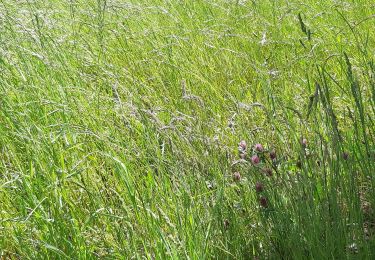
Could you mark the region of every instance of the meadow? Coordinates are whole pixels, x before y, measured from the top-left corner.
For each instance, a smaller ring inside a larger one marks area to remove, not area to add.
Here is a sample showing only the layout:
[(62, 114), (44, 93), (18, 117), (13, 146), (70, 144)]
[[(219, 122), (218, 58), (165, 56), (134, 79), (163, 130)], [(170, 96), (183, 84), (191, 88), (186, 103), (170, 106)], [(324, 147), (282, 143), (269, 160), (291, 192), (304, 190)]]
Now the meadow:
[(371, 0), (320, 1), (271, 0), (0, 0), (0, 259), (375, 259), (375, 3)]

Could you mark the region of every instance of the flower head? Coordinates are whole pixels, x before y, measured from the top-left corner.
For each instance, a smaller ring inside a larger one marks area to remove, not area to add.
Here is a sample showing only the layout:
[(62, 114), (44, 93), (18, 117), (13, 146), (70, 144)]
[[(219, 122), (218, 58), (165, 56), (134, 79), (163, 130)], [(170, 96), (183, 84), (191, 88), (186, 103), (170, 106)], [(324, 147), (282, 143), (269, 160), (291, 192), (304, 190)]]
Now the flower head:
[(236, 181), (240, 181), (241, 180), (241, 176), (239, 172), (235, 172), (234, 174), (233, 172), (233, 180)]
[(348, 160), (349, 156), (349, 153), (345, 151), (345, 153), (344, 151), (342, 156), (344, 160)]
[(242, 149), (240, 150), (245, 151), (247, 148), (247, 144), (245, 140), (241, 140), (239, 144), (239, 149)]
[(264, 150), (263, 146), (259, 143), (254, 146), (254, 150), (258, 152), (263, 152)]
[(251, 162), (255, 165), (259, 164), (260, 160), (260, 159), (257, 155), (253, 155), (251, 158)]

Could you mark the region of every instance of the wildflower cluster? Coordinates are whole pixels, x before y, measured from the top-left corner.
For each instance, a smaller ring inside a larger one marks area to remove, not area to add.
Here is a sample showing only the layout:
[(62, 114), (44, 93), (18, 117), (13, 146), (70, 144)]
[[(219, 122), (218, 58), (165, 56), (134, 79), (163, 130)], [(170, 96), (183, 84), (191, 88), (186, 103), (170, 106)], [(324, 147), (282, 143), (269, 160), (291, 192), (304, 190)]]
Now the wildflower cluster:
[[(273, 149), (268, 151), (264, 148), (262, 144), (258, 143), (254, 145), (251, 149), (249, 149), (245, 140), (242, 140), (238, 146), (239, 155), (240, 159), (250, 162), (252, 166), (256, 169), (261, 173), (268, 177), (272, 177), (273, 175), (272, 167), (268, 166), (269, 162), (271, 162), (271, 164), (275, 164), (277, 156), (276, 155), (276, 151)], [(269, 203), (267, 198), (264, 194), (266, 189), (265, 189), (264, 185), (261, 181), (257, 181), (255, 185), (255, 190), (257, 194), (260, 206), (264, 208), (268, 208)], [(237, 171), (233, 173), (233, 180), (237, 182), (241, 180), (241, 173)]]
[[(259, 205), (264, 208), (269, 208), (269, 201), (267, 197), (269, 190), (267, 190), (267, 185), (268, 181), (265, 178), (271, 178), (281, 169), (282, 169), (280, 164), (287, 165), (290, 163), (285, 155), (279, 157), (274, 147), (266, 149), (263, 144), (259, 143), (249, 146), (245, 140), (241, 140), (238, 145), (238, 149), (240, 160), (235, 162), (241, 162), (251, 166), (249, 166), (252, 172), (257, 172), (261, 173), (260, 178), (258, 174), (251, 176), (253, 188), (255, 190), (258, 200)], [(299, 140), (303, 155), (300, 155), (295, 163), (298, 170), (303, 169), (303, 159), (311, 157), (311, 153), (308, 148), (312, 146), (306, 137), (301, 137)], [(241, 182), (242, 178), (241, 179), (242, 170), (236, 169), (232, 176), (234, 182)], [(348, 151), (343, 151), (342, 156), (342, 160), (347, 161), (351, 158)], [(317, 163), (320, 167), (321, 163), (318, 159)]]

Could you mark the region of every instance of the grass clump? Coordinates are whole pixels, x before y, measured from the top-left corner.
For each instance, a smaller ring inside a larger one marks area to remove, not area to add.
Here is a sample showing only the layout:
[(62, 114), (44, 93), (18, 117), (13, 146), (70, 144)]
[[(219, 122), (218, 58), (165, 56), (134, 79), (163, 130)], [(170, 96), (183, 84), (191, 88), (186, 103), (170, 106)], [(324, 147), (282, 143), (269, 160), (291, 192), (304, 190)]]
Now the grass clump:
[(374, 174), (375, 156), (375, 127), (374, 4), (369, 0), (345, 2), (329, 1), (186, 1), (128, 1), (112, 0), (36, 1), (2, 0), (0, 6), (0, 257), (9, 259), (176, 258), (205, 259), (215, 258), (272, 259), (373, 259), (375, 250)]

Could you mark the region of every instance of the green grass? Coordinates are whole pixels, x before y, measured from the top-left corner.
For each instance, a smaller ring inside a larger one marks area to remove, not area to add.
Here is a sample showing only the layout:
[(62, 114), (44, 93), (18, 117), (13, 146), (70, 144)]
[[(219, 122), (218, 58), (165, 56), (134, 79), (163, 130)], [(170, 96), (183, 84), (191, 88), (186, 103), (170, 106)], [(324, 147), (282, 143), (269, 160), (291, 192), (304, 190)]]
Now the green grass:
[[(375, 55), (375, 4), (370, 0), (340, 1), (174, 0), (69, 0), (1, 0), (0, 5), (0, 259), (92, 259), (96, 258), (201, 259), (375, 259), (375, 254)], [(238, 142), (247, 140), (249, 159), (254, 144), (261, 143), (265, 148), (258, 166), (239, 160)], [(270, 162), (269, 153), (274, 148), (277, 154), (276, 162)], [(254, 186), (258, 181), (264, 185), (264, 191), (257, 193)], [(268, 199), (268, 208), (262, 207), (259, 202), (261, 196)], [(261, 169), (273, 168), (273, 177), (266, 176)], [(232, 176), (235, 171), (241, 173), (241, 181), (235, 181)], [(306, 149), (301, 143), (301, 138), (308, 140)]]

